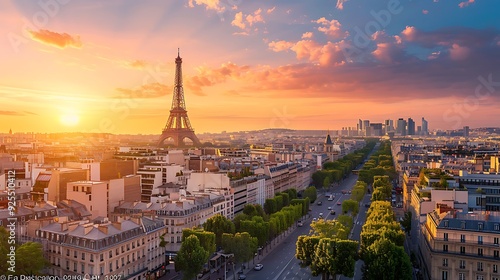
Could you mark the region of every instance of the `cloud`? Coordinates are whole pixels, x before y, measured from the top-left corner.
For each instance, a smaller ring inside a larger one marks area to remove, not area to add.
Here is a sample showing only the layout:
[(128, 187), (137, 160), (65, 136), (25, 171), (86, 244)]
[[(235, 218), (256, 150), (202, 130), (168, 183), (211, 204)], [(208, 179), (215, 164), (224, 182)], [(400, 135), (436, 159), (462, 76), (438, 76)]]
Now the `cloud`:
[(141, 60), (135, 60), (133, 61), (129, 61), (126, 65), (132, 68), (143, 69), (147, 67), (148, 66), (148, 62)]
[(405, 55), (405, 51), (402, 42), (401, 37), (397, 35), (393, 36), (389, 36), (383, 31), (378, 31), (371, 35), (376, 44), (376, 49), (372, 53), (373, 57), (380, 62), (388, 64), (392, 63), (396, 63), (404, 59)]
[(280, 41), (273, 41), (268, 44), (269, 48), (275, 52), (286, 51), (292, 48), (295, 44), (295, 43), (282, 40)]
[(450, 49), (449, 51), (450, 53), (450, 58), (453, 60), (464, 60), (468, 57), (470, 53), (470, 49), (467, 47), (463, 47), (457, 44), (453, 44)]
[(8, 111), (0, 111), (0, 115), (15, 116), (23, 116), (26, 114), (20, 113), (22, 112)]
[(61, 33), (53, 32), (45, 29), (41, 29), (38, 31), (28, 31), (30, 34), (32, 39), (41, 43), (57, 47), (63, 49), (67, 47), (82, 48), (82, 43), (79, 36), (73, 36), (69, 34), (65, 33)]
[(423, 11), (422, 9), (422, 13), (426, 15), (430, 12), (429, 11), (424, 9)]
[(186, 78), (185, 86), (195, 94), (198, 95), (205, 95), (202, 88), (216, 85), (225, 82), (229, 79), (238, 79), (244, 75), (249, 71), (250, 67), (245, 65), (239, 66), (231, 62), (222, 64), (219, 68), (212, 69), (205, 67), (201, 67), (197, 68), (198, 74), (194, 76)]
[(461, 8), (462, 8), (466, 7), (475, 2), (475, 0), (469, 0), (462, 2), (457, 5)]
[(194, 4), (202, 6), (203, 5), (205, 5), (206, 10), (213, 10), (218, 12), (221, 13), (225, 11), (225, 6), (221, 4), (219, 0), (189, 0), (188, 5), (189, 7), (194, 8)]
[(256, 23), (260, 22), (264, 22), (264, 20), (262, 16), (262, 9), (258, 9), (252, 13), (245, 16), (244, 16), (242, 12), (239, 12), (235, 14), (235, 18), (234, 19), (231, 23), (231, 25), (235, 26), (243, 30), (247, 30), (248, 31), (247, 27), (251, 27)]
[(149, 83), (133, 89), (117, 88), (115, 89), (120, 93), (117, 97), (116, 95), (115, 98), (154, 98), (168, 95), (172, 92), (172, 88), (160, 83)]
[(340, 10), (343, 10), (343, 7), (344, 3), (348, 1), (349, 0), (337, 0), (336, 8)]
[(301, 38), (304, 39), (311, 38), (313, 37), (313, 33), (311, 32), (307, 32), (303, 33)]
[(272, 7), (274, 8), (267, 9), (267, 14), (269, 14), (273, 13), (276, 7)]
[(322, 32), (329, 36), (333, 38), (344, 38), (349, 34), (346, 32), (341, 30), (341, 24), (337, 20), (333, 20), (329, 21), (325, 18), (323, 17), (313, 22), (317, 23), (323, 26), (318, 27), (318, 31)]

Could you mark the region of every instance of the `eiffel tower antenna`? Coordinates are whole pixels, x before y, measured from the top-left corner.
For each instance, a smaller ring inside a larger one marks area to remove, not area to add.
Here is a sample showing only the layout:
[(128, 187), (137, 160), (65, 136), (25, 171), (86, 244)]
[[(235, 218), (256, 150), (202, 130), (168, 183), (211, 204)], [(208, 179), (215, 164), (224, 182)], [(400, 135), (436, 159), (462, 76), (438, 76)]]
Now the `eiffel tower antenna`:
[(187, 113), (182, 82), (182, 59), (180, 56), (180, 50), (178, 47), (178, 56), (175, 60), (176, 65), (175, 80), (171, 109), (169, 117), (160, 137), (157, 145), (161, 146), (166, 139), (172, 138), (175, 146), (179, 147), (184, 145), (184, 139), (187, 138), (191, 140), (194, 146), (202, 145), (194, 132), (194, 130), (191, 126)]

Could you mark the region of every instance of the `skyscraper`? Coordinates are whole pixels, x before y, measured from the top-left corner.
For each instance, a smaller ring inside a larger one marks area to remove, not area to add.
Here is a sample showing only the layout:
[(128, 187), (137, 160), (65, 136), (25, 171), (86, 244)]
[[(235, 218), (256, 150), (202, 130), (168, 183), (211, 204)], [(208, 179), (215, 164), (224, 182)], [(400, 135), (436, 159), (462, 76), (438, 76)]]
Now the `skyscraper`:
[(412, 118), (408, 118), (407, 129), (407, 134), (410, 135), (415, 135), (415, 123)]
[(406, 124), (407, 126), (406, 120), (402, 119), (404, 118), (399, 118), (397, 122), (397, 126), (396, 131), (397, 134), (402, 136), (406, 136)]
[(389, 120), (385, 120), (384, 125), (385, 123), (385, 132), (386, 134), (390, 132), (393, 132), (394, 130), (394, 124), (393, 120), (387, 119)]
[(424, 118), (423, 116), (422, 119), (422, 134), (424, 135), (428, 135), (428, 123)]

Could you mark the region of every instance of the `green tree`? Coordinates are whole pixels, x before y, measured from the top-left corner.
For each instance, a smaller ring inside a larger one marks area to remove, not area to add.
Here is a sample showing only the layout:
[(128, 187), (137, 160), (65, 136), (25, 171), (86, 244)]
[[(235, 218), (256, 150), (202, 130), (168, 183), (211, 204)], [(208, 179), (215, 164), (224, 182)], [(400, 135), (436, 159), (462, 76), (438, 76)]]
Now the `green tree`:
[(344, 213), (348, 213), (349, 211), (353, 214), (351, 215), (354, 216), (359, 212), (359, 204), (357, 201), (350, 199), (348, 200), (344, 200), (342, 203), (342, 212)]
[(412, 225), (412, 212), (410, 211), (406, 211), (408, 212), (405, 212), (403, 219), (401, 222), (401, 224), (403, 227), (406, 233), (409, 234), (411, 233)]
[(319, 242), (321, 238), (318, 236), (312, 236), (302, 235), (298, 237), (296, 244), (296, 251), (295, 256), (300, 262), (301, 267), (307, 267), (311, 265), (315, 254), (315, 248), (316, 246)]
[(330, 187), (331, 183), (330, 177), (328, 176), (326, 176), (323, 182), (323, 187), (324, 189), (328, 189)]
[(19, 246), (16, 250), (16, 274), (21, 275), (41, 275), (41, 271), (50, 263), (43, 257), (43, 251), (42, 244), (35, 242), (28, 242)]
[(233, 234), (235, 231), (235, 226), (232, 221), (231, 221), (224, 216), (218, 214), (208, 219), (207, 220), (203, 225), (204, 230), (209, 232), (213, 232), (215, 235), (215, 242), (217, 247), (223, 246), (222, 245), (222, 234), (224, 233), (228, 233)]
[(311, 186), (304, 190), (304, 192), (303, 196), (309, 198), (311, 203), (315, 203), (314, 202), (317, 198), (317, 189), (315, 187)]
[(196, 228), (192, 229), (186, 228), (183, 231), (182, 240), (184, 240), (188, 237), (192, 235), (198, 236), (197, 237), (201, 246), (210, 254), (216, 251), (216, 247), (215, 234), (212, 232), (203, 230), (202, 228)]
[(197, 274), (201, 272), (203, 266), (208, 260), (210, 253), (203, 248), (200, 244), (199, 238), (195, 235), (191, 235), (186, 238), (183, 241), (175, 259), (176, 271), (183, 271), (183, 280), (190, 280), (195, 278)]
[(254, 205), (252, 204), (245, 204), (245, 205), (243, 209), (243, 213), (251, 217), (258, 215), (258, 213)]
[(412, 269), (410, 259), (401, 246), (397, 246), (389, 240), (385, 239), (379, 239), (369, 246), (363, 256), (364, 264), (362, 269), (363, 273), (363, 279), (368, 280), (378, 280), (383, 274), (383, 279), (392, 280), (408, 280), (412, 279)]
[(330, 238), (347, 239), (349, 233), (346, 227), (337, 220), (329, 220), (319, 219), (319, 220), (311, 223), (311, 235), (315, 236), (319, 236), (321, 238)]
[(233, 235), (227, 234), (223, 234), (223, 246), (225, 253), (233, 253), (236, 261), (239, 262), (246, 262), (251, 260), (257, 250), (258, 246), (258, 241), (256, 237), (252, 237), (249, 233), (245, 232), (241, 233), (237, 233)]
[(264, 205), (264, 209), (266, 213), (266, 214), (270, 215), (278, 211), (278, 207), (277, 202), (275, 199), (269, 198), (267, 200), (266, 198)]

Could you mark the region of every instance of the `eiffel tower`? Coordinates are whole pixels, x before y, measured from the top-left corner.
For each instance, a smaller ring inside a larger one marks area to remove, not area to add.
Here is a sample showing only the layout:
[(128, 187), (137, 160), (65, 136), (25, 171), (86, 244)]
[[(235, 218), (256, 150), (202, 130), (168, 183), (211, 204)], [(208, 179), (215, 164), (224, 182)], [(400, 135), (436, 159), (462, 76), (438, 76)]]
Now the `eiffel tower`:
[(184, 139), (187, 138), (191, 140), (194, 146), (200, 146), (201, 144), (199, 140), (195, 134), (188, 117), (185, 103), (184, 92), (182, 82), (182, 67), (181, 69), (182, 60), (178, 49), (178, 56), (175, 60), (176, 65), (175, 84), (173, 94), (172, 104), (169, 117), (160, 137), (157, 145), (161, 146), (166, 139), (172, 138), (175, 146), (179, 147), (184, 145)]

